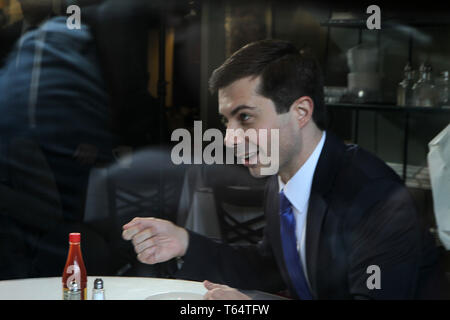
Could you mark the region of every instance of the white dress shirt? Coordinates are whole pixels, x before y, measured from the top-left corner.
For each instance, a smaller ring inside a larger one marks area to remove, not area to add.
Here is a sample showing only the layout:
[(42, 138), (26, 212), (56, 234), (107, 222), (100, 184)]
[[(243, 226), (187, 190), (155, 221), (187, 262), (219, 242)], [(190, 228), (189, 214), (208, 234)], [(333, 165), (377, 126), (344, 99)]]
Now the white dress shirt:
[(296, 222), (296, 227), (297, 249), (299, 253), (304, 272), (309, 286), (309, 280), (307, 275), (305, 249), (305, 234), (307, 214), (310, 195), (314, 174), (326, 137), (326, 132), (324, 131), (320, 140), (313, 152), (307, 160), (289, 181), (285, 185), (278, 175), (279, 191), (283, 191), (285, 195), (292, 205), (293, 210)]

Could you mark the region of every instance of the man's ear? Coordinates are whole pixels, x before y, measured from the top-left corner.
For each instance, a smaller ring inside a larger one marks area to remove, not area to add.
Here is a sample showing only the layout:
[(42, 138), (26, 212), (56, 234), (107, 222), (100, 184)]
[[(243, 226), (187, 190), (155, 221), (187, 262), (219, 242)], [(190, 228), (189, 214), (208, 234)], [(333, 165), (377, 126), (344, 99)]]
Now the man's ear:
[(291, 106), (291, 110), (296, 118), (297, 121), (300, 127), (301, 128), (302, 128), (311, 120), (314, 108), (314, 104), (312, 100), (309, 96), (303, 96), (294, 101), (294, 102)]

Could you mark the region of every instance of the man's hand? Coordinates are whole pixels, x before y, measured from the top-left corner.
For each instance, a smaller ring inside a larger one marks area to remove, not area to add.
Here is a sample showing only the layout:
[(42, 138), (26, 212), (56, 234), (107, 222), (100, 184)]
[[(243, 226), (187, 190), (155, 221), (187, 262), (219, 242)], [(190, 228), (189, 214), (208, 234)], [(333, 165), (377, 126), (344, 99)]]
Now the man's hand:
[(186, 230), (173, 224), (172, 222), (154, 218), (135, 218), (127, 224), (123, 226), (123, 230), (122, 237), (126, 240), (132, 240), (134, 248), (137, 254), (137, 258), (140, 262), (148, 264), (153, 264), (167, 261), (175, 257), (180, 257), (185, 255), (188, 246), (189, 238)]
[(225, 285), (217, 284), (213, 283), (209, 281), (205, 280), (203, 283), (205, 287), (208, 291), (204, 296), (204, 300), (250, 300), (252, 299), (248, 296), (235, 289)]

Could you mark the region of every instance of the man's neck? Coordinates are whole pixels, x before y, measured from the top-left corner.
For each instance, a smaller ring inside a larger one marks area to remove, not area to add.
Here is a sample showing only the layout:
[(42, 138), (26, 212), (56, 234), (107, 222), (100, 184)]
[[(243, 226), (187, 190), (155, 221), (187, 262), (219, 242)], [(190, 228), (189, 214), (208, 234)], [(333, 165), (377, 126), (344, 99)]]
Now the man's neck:
[(314, 130), (314, 133), (311, 135), (306, 135), (308, 136), (303, 135), (302, 142), (302, 146), (300, 154), (287, 165), (279, 171), (279, 175), (283, 183), (286, 184), (295, 174), (299, 170), (312, 154), (319, 143), (323, 135), (323, 131), (319, 130)]

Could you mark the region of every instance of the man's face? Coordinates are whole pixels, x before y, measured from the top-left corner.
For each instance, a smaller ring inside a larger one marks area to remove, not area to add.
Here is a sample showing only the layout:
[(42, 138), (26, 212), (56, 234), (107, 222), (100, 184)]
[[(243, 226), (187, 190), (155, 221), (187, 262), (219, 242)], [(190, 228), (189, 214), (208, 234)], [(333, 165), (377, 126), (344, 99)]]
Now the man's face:
[[(259, 177), (263, 176), (260, 169), (274, 166), (282, 170), (295, 156), (300, 151), (301, 145), (299, 137), (300, 129), (295, 119), (295, 115), (290, 111), (283, 114), (277, 114), (273, 101), (265, 97), (260, 95), (257, 91), (260, 81), (260, 77), (246, 77), (236, 81), (226, 87), (219, 90), (219, 113), (223, 116), (227, 129), (227, 134), (225, 138), (225, 143), (227, 147), (235, 148), (235, 153), (238, 159), (238, 163), (242, 163), (249, 168), (250, 173), (255, 177)], [(239, 129), (248, 132), (252, 130), (258, 132), (258, 135), (229, 134)], [(272, 141), (271, 137), (274, 133), (272, 129), (278, 130), (279, 138)], [(270, 166), (266, 163), (261, 163), (261, 157), (265, 157), (270, 159)], [(267, 139), (261, 139), (261, 135), (264, 131), (267, 135)], [(277, 155), (274, 151), (275, 147), (280, 151)]]

